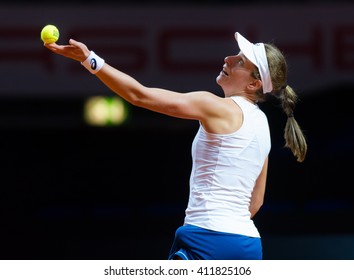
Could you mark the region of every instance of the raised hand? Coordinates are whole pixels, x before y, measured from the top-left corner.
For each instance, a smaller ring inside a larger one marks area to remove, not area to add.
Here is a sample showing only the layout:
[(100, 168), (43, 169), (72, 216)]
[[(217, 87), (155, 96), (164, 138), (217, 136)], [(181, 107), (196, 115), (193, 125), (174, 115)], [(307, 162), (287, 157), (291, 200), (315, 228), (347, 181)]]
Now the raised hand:
[(89, 56), (90, 52), (86, 45), (80, 42), (70, 39), (69, 41), (69, 45), (59, 45), (55, 43), (46, 44), (45, 42), (44, 46), (50, 50), (55, 53), (69, 58), (77, 61), (82, 62)]

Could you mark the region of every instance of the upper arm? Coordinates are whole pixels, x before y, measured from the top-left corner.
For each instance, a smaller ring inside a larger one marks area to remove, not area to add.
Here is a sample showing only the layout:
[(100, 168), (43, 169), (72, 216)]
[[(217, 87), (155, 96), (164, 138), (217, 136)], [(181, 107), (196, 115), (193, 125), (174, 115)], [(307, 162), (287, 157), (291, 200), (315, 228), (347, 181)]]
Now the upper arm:
[(156, 88), (146, 88), (147, 93), (145, 97), (137, 99), (135, 105), (137, 105), (161, 113), (171, 116), (181, 118), (198, 120), (202, 121), (212, 117), (217, 117), (223, 110), (224, 104), (223, 99), (209, 92), (203, 91), (199, 91), (186, 93), (182, 93)]

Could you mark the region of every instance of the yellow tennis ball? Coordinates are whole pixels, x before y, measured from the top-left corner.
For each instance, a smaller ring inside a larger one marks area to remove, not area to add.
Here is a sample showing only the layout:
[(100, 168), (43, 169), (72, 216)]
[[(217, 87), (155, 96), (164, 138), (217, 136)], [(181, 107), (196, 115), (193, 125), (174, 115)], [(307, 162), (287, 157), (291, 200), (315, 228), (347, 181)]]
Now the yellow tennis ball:
[(52, 25), (49, 24), (44, 27), (41, 32), (41, 39), (44, 43), (48, 43), (48, 44), (56, 42), (59, 38), (59, 31), (56, 26)]

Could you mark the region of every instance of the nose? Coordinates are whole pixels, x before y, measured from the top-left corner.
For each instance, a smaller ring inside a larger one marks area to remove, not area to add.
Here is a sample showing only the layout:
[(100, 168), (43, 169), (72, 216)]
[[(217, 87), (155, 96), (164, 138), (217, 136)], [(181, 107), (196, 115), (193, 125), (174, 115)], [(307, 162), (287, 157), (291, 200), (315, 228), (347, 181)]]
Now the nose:
[(226, 56), (228, 57), (225, 57), (224, 62), (229, 65), (230, 65), (230, 56)]
[(234, 60), (237, 56), (226, 56), (224, 60), (225, 63), (230, 66), (230, 64), (231, 66)]

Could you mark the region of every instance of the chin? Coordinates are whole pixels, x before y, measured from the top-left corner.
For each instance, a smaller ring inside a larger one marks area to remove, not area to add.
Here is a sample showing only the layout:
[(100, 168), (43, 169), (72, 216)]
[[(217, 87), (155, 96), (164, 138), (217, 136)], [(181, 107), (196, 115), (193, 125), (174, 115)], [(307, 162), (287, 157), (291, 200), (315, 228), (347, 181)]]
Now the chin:
[(216, 78), (216, 83), (221, 86), (220, 82), (222, 79), (221, 75), (218, 75)]
[(222, 75), (219, 75), (218, 77), (217, 75), (216, 82), (224, 91), (224, 87), (225, 87), (227, 83), (223, 76)]

